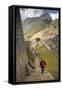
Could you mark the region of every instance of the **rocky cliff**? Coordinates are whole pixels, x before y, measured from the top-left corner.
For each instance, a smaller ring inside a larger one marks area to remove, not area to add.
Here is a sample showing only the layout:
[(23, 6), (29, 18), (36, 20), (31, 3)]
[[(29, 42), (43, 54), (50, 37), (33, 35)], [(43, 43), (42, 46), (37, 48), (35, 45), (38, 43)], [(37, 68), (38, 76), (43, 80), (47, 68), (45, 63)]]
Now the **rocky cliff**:
[(21, 21), (19, 10), (17, 8), (16, 13), (16, 82), (26, 81), (25, 80), (26, 76), (26, 72), (28, 61), (28, 57), (27, 57), (25, 45), (23, 33)]

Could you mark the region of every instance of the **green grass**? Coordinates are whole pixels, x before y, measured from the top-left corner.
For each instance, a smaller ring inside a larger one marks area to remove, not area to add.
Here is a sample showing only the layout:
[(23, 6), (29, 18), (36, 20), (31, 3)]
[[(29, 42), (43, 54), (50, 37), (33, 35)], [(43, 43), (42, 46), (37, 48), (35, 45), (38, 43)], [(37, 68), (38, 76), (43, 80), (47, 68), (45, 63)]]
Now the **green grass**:
[(47, 67), (47, 71), (48, 71), (53, 75), (56, 80), (58, 79), (58, 57), (54, 54), (52, 50), (51, 51), (49, 50), (43, 45), (44, 46), (41, 46), (35, 49), (39, 52), (40, 56), (40, 58), (44, 57), (43, 58), (46, 62), (47, 64), (46, 69)]

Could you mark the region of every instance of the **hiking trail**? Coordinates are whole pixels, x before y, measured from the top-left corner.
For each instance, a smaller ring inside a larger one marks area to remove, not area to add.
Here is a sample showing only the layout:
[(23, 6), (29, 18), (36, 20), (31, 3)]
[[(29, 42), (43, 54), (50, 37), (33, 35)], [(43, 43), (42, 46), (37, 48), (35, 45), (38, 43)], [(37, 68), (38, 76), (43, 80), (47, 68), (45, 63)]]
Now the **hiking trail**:
[(34, 71), (30, 73), (30, 75), (26, 77), (26, 81), (38, 81), (42, 80), (40, 81), (47, 80), (54, 80), (54, 78), (51, 73), (46, 70), (45, 70), (43, 74), (41, 73), (41, 69), (39, 65), (39, 61), (38, 58), (40, 58), (36, 56), (35, 61), (35, 70)]

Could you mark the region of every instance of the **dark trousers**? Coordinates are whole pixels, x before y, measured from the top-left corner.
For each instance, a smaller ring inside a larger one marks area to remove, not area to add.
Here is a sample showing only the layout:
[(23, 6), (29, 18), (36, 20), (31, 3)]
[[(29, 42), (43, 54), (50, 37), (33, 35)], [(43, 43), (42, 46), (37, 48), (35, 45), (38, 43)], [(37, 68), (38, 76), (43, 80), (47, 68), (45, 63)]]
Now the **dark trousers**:
[(45, 70), (45, 68), (41, 67), (41, 72), (42, 74)]

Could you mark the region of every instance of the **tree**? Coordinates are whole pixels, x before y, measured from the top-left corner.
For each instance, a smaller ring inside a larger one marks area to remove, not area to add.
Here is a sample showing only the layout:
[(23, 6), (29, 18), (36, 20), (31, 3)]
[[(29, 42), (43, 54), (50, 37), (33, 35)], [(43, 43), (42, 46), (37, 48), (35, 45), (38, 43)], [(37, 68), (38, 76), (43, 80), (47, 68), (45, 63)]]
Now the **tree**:
[(40, 40), (40, 38), (36, 38), (36, 42), (39, 42)]
[(37, 47), (38, 47), (38, 43), (40, 40), (40, 38), (38, 37), (35, 39), (37, 43)]

